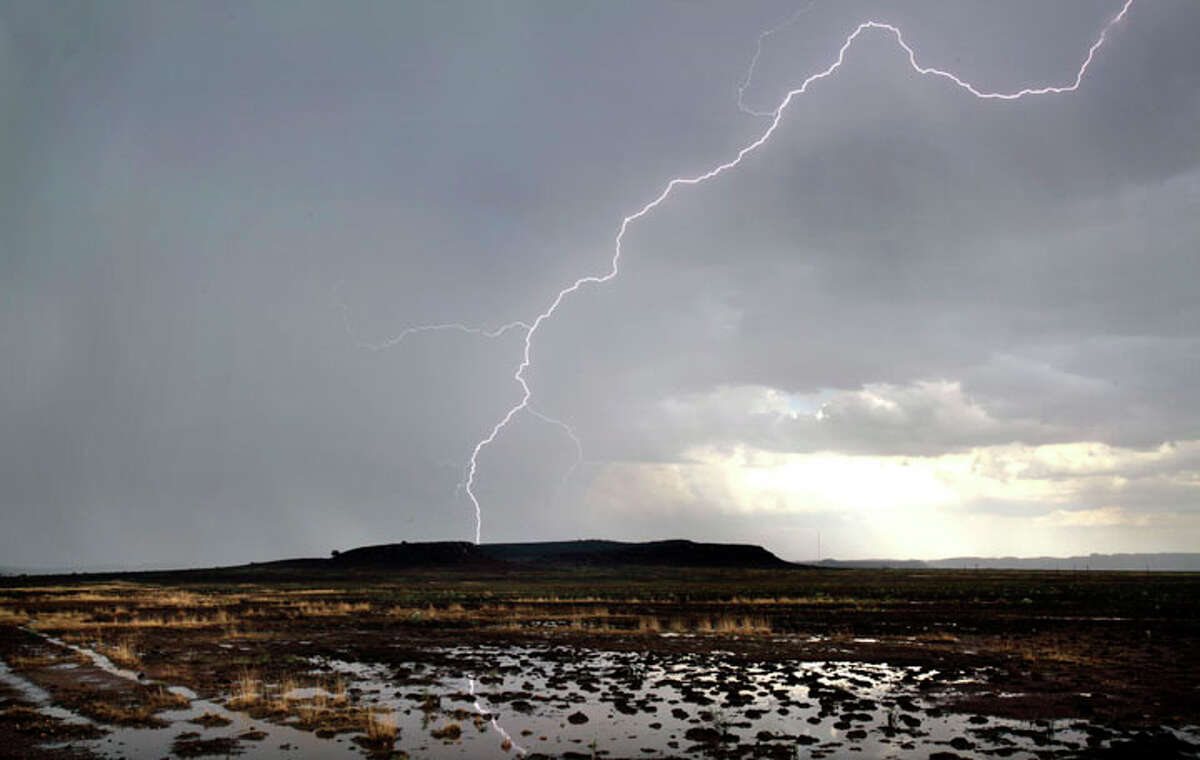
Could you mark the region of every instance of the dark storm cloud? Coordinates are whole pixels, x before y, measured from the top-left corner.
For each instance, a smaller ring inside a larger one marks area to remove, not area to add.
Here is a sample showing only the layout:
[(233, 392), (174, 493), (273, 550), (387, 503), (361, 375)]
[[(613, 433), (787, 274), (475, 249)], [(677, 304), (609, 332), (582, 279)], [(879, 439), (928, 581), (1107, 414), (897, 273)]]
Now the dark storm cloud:
[[(733, 99), (758, 33), (794, 10), (787, 5), (557, 4), (349, 4), (5, 3), (0, 11), (0, 244), (0, 470), (5, 563), (143, 561), (216, 562), (315, 552), (375, 540), (471, 536), (471, 509), (455, 488), (472, 445), (519, 396), (511, 377), (521, 339), (422, 333), (385, 352), (361, 351), (343, 328), (343, 309), (360, 338), (379, 341), (414, 323), (498, 324), (533, 317), (566, 282), (605, 269), (618, 222), (676, 175), (706, 170), (754, 138), (764, 121), (738, 113)], [(1200, 55), (1190, 36), (1200, 19), (1195, 3), (1138, 1), (1102, 50), (1078, 94), (1010, 103), (979, 102), (941, 82), (916, 77), (884, 34), (861, 40), (840, 72), (793, 105), (773, 141), (719, 181), (684, 190), (630, 230), (620, 279), (579, 293), (539, 332), (530, 373), (537, 409), (577, 426), (589, 460), (562, 485), (575, 448), (560, 430), (525, 416), (480, 458), (486, 540), (667, 531), (659, 517), (631, 529), (622, 517), (582, 512), (604, 462), (675, 462), (699, 445), (926, 456), (997, 444), (1093, 441), (1151, 451), (1166, 441), (1200, 439), (1197, 373)], [(1068, 80), (1116, 3), (823, 3), (768, 39), (746, 98), (761, 108), (829, 61), (853, 25), (871, 15), (900, 24), (925, 63), (953, 69), (991, 89)], [(1176, 509), (1192, 493), (1172, 480), (1121, 498), (1128, 511)], [(715, 537), (734, 534), (714, 503), (694, 527)], [(765, 397), (804, 407), (793, 417), (761, 406)]]

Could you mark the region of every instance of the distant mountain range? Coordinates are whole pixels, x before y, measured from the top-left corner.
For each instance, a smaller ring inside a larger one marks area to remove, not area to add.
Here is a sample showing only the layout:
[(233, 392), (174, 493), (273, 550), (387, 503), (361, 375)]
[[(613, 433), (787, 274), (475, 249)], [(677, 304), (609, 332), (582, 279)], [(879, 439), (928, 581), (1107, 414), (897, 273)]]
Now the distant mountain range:
[(1200, 571), (1200, 553), (1146, 553), (1094, 554), (1063, 557), (957, 557), (933, 560), (903, 560), (881, 559), (849, 560), (826, 559), (809, 564), (820, 567), (868, 568), (991, 569), (1064, 570), (1141, 571)]

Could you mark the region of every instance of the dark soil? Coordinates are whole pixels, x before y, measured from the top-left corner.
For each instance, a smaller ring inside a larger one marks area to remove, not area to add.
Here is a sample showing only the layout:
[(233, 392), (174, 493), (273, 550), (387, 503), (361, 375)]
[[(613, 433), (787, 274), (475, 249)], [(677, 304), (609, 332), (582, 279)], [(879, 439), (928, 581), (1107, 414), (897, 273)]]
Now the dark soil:
[[(85, 749), (70, 745), (74, 741), (100, 738), (105, 734), (104, 730), (92, 725), (70, 724), (56, 718), (44, 715), (37, 711), (36, 707), (22, 700), (19, 694), (0, 683), (0, 758), (28, 758), (32, 760), (89, 760), (97, 756)], [(51, 743), (68, 745), (55, 749), (44, 749), (40, 745)]]

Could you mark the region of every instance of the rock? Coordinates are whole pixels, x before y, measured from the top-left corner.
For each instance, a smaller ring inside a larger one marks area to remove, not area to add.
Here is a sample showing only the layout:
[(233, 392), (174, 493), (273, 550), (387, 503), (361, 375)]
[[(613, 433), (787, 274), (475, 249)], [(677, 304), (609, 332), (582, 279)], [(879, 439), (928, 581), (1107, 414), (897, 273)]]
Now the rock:
[(715, 744), (721, 740), (721, 733), (712, 728), (694, 727), (687, 730), (684, 735), (687, 740), (700, 743)]
[(1098, 752), (1092, 756), (1114, 760), (1131, 760), (1143, 758), (1152, 758), (1164, 760), (1172, 760), (1195, 757), (1196, 747), (1170, 734), (1163, 732), (1152, 733), (1140, 732), (1129, 741), (1115, 741), (1107, 750)]
[(576, 711), (567, 717), (568, 722), (574, 725), (579, 725), (587, 723), (589, 720), (588, 716), (581, 711)]

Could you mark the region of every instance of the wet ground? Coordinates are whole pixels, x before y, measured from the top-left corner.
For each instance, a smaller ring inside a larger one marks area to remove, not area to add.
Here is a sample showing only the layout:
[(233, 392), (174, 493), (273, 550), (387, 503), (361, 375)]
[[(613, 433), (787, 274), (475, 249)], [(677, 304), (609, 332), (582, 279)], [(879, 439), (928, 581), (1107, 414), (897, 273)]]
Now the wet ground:
[[(989, 673), (970, 670), (942, 671), (921, 667), (837, 661), (792, 661), (752, 662), (724, 650), (684, 655), (601, 651), (544, 644), (536, 647), (456, 647), (445, 652), (456, 665), (438, 669), (433, 688), (416, 692), (393, 689), (386, 674), (362, 672), (364, 694), (401, 713), (403, 734), (421, 736), (431, 717), (422, 709), (432, 693), (443, 703), (468, 704), (495, 717), (528, 756), (666, 757), (684, 754), (729, 757), (837, 757), (852, 753), (862, 757), (927, 757), (938, 752), (963, 757), (1035, 757), (1045, 753), (1106, 748), (1132, 737), (1080, 720), (1017, 721), (951, 712), (944, 708), (968, 689), (988, 690)], [(428, 745), (417, 747), (418, 755), (484, 757), (497, 738), (481, 726), (481, 730), (434, 750)], [(1170, 732), (1184, 743), (1200, 742), (1200, 730)], [(484, 674), (468, 680), (469, 689), (461, 689), (462, 671)]]
[(229, 587), (182, 590), (138, 584), (0, 590), (0, 756), (33, 757), (558, 757), (897, 758), (1200, 757), (1200, 718), (1194, 619), (1177, 613), (1194, 604), (1174, 578), (1155, 603), (1175, 599), (1172, 614), (1153, 617), (1121, 605), (1093, 604), (1087, 616), (1065, 604), (1051, 610), (1020, 597), (1005, 605), (945, 600), (945, 578), (922, 597), (896, 601), (824, 594), (700, 598), (534, 594), (524, 587), (498, 599), (494, 588), (476, 593), (473, 578), (432, 589), (414, 583), (336, 588)]

